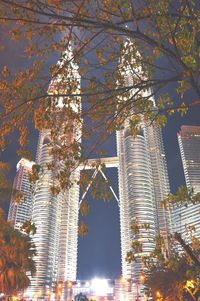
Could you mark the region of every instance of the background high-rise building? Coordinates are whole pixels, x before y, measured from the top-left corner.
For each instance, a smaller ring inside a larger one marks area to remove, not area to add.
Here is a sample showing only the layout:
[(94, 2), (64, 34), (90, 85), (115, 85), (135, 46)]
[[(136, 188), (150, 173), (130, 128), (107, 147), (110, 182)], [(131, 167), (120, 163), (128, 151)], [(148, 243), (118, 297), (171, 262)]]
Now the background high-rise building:
[[(180, 151), (183, 167), (187, 189), (193, 188), (195, 193), (200, 192), (200, 126), (193, 126), (183, 125), (178, 135), (178, 140)], [(181, 233), (184, 239), (189, 242), (192, 234), (188, 230), (190, 226), (195, 226), (195, 231), (193, 234), (200, 240), (200, 204), (193, 205), (191, 204), (186, 207), (174, 208), (173, 216), (174, 224), (174, 230)]]
[(24, 158), (23, 158), (18, 162), (17, 167), (17, 172), (14, 181), (13, 185), (13, 189), (22, 193), (22, 199), (20, 202), (16, 202), (15, 193), (14, 191), (13, 196), (12, 194), (9, 210), (8, 216), (8, 220), (13, 222), (15, 230), (16, 229), (20, 229), (22, 225), (25, 221), (30, 220), (32, 215), (32, 187), (29, 180), (29, 175), (32, 171), (32, 167), (35, 163)]

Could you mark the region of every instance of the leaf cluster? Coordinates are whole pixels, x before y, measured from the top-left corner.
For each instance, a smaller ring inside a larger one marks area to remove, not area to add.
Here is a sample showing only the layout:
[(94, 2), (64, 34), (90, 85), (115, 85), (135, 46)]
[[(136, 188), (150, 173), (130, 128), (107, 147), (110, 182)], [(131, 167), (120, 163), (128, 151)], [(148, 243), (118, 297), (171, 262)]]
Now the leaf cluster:
[(200, 201), (200, 194), (199, 192), (195, 193), (193, 188), (186, 189), (188, 188), (184, 186), (180, 186), (177, 191), (174, 195), (170, 193), (167, 197), (167, 198), (162, 201), (161, 204), (165, 208), (170, 207), (168, 206), (183, 207), (183, 206), (187, 207), (190, 205), (194, 205), (199, 203)]
[(34, 275), (36, 271), (35, 267), (35, 263), (33, 258), (36, 254), (35, 246), (31, 238), (27, 235), (23, 234), (19, 231), (14, 229), (12, 225), (9, 222), (5, 221), (3, 210), (1, 208), (0, 213), (0, 288), (1, 292), (7, 295), (15, 293), (19, 290), (27, 288), (30, 283), (29, 277), (26, 275), (29, 274)]

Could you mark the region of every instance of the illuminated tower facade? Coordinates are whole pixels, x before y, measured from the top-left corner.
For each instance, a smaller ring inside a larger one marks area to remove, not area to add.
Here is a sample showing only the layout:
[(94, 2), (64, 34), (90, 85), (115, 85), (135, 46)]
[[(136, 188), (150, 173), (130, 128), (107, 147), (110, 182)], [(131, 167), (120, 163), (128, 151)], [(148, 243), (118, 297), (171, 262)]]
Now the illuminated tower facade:
[[(55, 162), (55, 158), (51, 151), (51, 130), (41, 130), (39, 136), (36, 162), (42, 170), (42, 174), (35, 186), (33, 201), (32, 219), (36, 226), (37, 231), (33, 238), (37, 250), (37, 254), (35, 258), (37, 271), (35, 276), (31, 279), (31, 285), (26, 294), (33, 297), (43, 297), (48, 294), (57, 281), (65, 282), (76, 280), (77, 260), (78, 230), (79, 194), (79, 186), (75, 183), (69, 189), (64, 190), (57, 194), (53, 194), (51, 188), (56, 186), (57, 180), (53, 171), (47, 167), (49, 163)], [(63, 54), (63, 60), (58, 65), (62, 70), (62, 74), (58, 76), (51, 82), (48, 92), (52, 96), (52, 100), (56, 104), (52, 114), (55, 126), (57, 130), (57, 142), (58, 148), (63, 142), (68, 148), (74, 140), (80, 139), (81, 130), (78, 124), (74, 124), (74, 120), (67, 117), (63, 112), (69, 110), (75, 113), (80, 107), (80, 99), (76, 98), (74, 102), (70, 102), (64, 97), (56, 96), (56, 94), (66, 94), (65, 84), (69, 83), (70, 78), (76, 86), (76, 94), (80, 93), (80, 78), (77, 67), (71, 60), (72, 54), (70, 51)], [(76, 170), (71, 173), (70, 179), (72, 182), (78, 182), (80, 175), (80, 171)], [(65, 163), (61, 160), (59, 166), (61, 173)], [(66, 64), (66, 67), (61, 64)]]
[[(193, 126), (183, 125), (178, 135), (178, 140), (180, 151), (183, 167), (185, 178), (186, 185), (188, 189), (193, 188), (195, 193), (200, 192), (200, 131), (200, 126)], [(190, 234), (187, 230), (188, 226), (195, 226), (195, 230), (194, 235), (200, 240), (200, 217), (199, 213), (200, 209), (200, 204), (190, 205), (188, 207), (174, 208), (173, 216), (174, 220), (174, 227), (176, 231), (180, 232), (185, 240), (189, 242), (190, 240)]]
[[(122, 273), (124, 277), (138, 281), (142, 269), (142, 265), (138, 255), (137, 263), (130, 264), (126, 260), (126, 255), (131, 249), (132, 242), (137, 239), (141, 242), (143, 247), (140, 255), (144, 256), (149, 254), (154, 249), (155, 245), (154, 239), (158, 235), (162, 235), (165, 239), (167, 245), (167, 238), (170, 228), (170, 217), (160, 205), (160, 201), (164, 199), (169, 192), (169, 184), (164, 151), (161, 132), (159, 128), (142, 123), (139, 133), (134, 138), (127, 123), (123, 129), (117, 133), (117, 142), (119, 161), (119, 182), (120, 204), (121, 245), (122, 267)], [(143, 229), (138, 235), (134, 235), (131, 226), (132, 223), (149, 224), (149, 230)]]
[[(144, 120), (142, 114), (139, 114), (141, 120), (138, 126), (138, 132), (134, 135), (132, 132), (129, 117), (124, 121), (123, 128), (117, 132), (117, 149), (119, 161), (119, 183), (120, 215), (121, 237), (121, 247), (122, 275), (127, 279), (132, 279), (133, 283), (138, 285), (143, 266), (140, 257), (149, 255), (154, 249), (155, 245), (155, 237), (158, 235), (163, 235), (166, 247), (168, 247), (168, 235), (171, 228), (171, 219), (169, 213), (165, 209), (161, 207), (160, 202), (169, 194), (169, 182), (161, 129), (157, 126), (150, 124)], [(122, 67), (122, 75), (126, 87), (131, 86), (138, 77), (144, 77), (140, 68), (132, 70), (128, 67), (124, 69), (124, 57), (122, 56), (120, 64)], [(137, 239), (142, 245), (142, 249), (136, 254), (137, 262), (130, 263), (126, 261), (127, 253), (132, 249), (132, 245)], [(142, 97), (150, 100), (152, 104), (152, 110), (156, 110), (155, 102), (151, 95), (151, 91), (142, 91), (138, 92), (134, 90), (130, 94), (130, 98), (137, 103), (137, 97)], [(132, 223), (143, 224), (147, 224), (150, 229), (140, 229), (139, 233), (135, 233), (131, 229)], [(137, 111), (137, 107), (132, 106), (129, 115), (133, 118)], [(121, 98), (121, 101), (126, 101), (126, 99)]]
[(29, 181), (29, 175), (32, 171), (32, 167), (35, 163), (24, 158), (22, 158), (18, 163), (16, 167), (16, 174), (13, 185), (13, 189), (18, 191), (22, 193), (22, 199), (20, 202), (16, 202), (15, 196), (15, 192), (11, 198), (8, 216), (8, 220), (13, 222), (15, 230), (16, 229), (20, 229), (23, 223), (26, 221), (31, 219), (32, 209), (32, 187)]

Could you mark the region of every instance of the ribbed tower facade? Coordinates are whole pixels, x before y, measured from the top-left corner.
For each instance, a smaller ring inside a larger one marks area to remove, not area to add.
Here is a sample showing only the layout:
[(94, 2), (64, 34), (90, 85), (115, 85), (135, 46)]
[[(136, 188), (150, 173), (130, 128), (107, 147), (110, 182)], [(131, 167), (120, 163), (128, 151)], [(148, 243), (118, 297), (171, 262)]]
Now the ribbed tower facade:
[(18, 162), (17, 167), (17, 172), (14, 181), (13, 185), (13, 189), (18, 191), (22, 193), (22, 199), (20, 202), (16, 202), (15, 196), (15, 192), (11, 198), (8, 216), (8, 220), (13, 222), (14, 228), (16, 229), (20, 229), (23, 223), (31, 219), (32, 213), (32, 187), (29, 180), (29, 175), (32, 171), (32, 167), (35, 163), (24, 158), (23, 158)]
[[(158, 235), (164, 236), (167, 245), (167, 236), (170, 230), (170, 217), (161, 206), (160, 202), (166, 197), (169, 192), (169, 184), (161, 132), (159, 128), (142, 123), (139, 133), (135, 136), (132, 135), (128, 124), (125, 125), (124, 129), (117, 133), (117, 144), (119, 160), (119, 182), (120, 204), (121, 245), (122, 267), (122, 273), (125, 278), (134, 279), (137, 283), (142, 270), (142, 265), (138, 257), (148, 255), (154, 249), (155, 245), (154, 239)], [(126, 255), (131, 249), (131, 243), (137, 238), (142, 244), (142, 251), (138, 256), (137, 263), (130, 264), (126, 260)], [(149, 224), (149, 230), (142, 229), (138, 235), (134, 235), (131, 229), (131, 223), (145, 224)]]
[[(150, 156), (148, 150), (147, 133), (145, 127), (142, 127), (140, 133), (137, 137), (133, 137), (128, 126), (125, 126), (124, 130), (120, 131), (117, 136), (118, 136), (119, 173), (120, 210), (121, 241), (122, 269), (122, 275), (126, 278), (138, 282), (142, 269), (142, 265), (140, 261), (140, 255), (147, 255), (154, 249), (154, 239), (156, 234), (155, 215), (156, 212), (155, 207), (155, 199), (153, 191), (153, 186)], [(137, 239), (142, 245), (142, 253), (138, 254), (137, 263), (127, 263), (126, 258), (127, 254), (131, 249), (132, 242)], [(141, 230), (139, 234), (136, 237), (131, 229), (131, 223), (143, 224), (147, 223), (150, 227), (149, 231)]]
[[(185, 178), (186, 185), (188, 189), (193, 188), (195, 193), (200, 192), (200, 131), (200, 126), (191, 126), (183, 125), (178, 135), (178, 140), (180, 151), (183, 167)], [(186, 229), (191, 226), (195, 226), (195, 230), (194, 235), (200, 240), (200, 213), (199, 215), (200, 208), (200, 204), (195, 205), (189, 205), (188, 207), (174, 208), (173, 216), (174, 220), (174, 227), (176, 231), (180, 232), (185, 240), (189, 242), (190, 240), (190, 234)]]
[[(130, 118), (126, 119), (121, 130), (117, 131), (117, 149), (119, 161), (119, 186), (120, 210), (122, 273), (123, 277), (130, 279), (137, 285), (140, 283), (140, 278), (143, 268), (144, 268), (140, 257), (149, 255), (154, 250), (155, 244), (155, 236), (163, 235), (166, 247), (168, 247), (168, 235), (171, 229), (171, 219), (168, 211), (162, 208), (160, 202), (169, 194), (169, 182), (164, 149), (161, 129), (158, 126), (150, 124), (144, 120), (142, 114), (137, 113), (137, 109), (132, 104), (129, 115), (133, 118), (139, 114), (141, 121), (138, 127), (138, 132), (134, 135), (131, 127)], [(124, 81), (126, 87), (131, 86), (138, 77), (143, 77), (141, 68), (132, 71), (130, 67), (124, 68), (124, 59), (122, 55), (120, 64), (123, 70), (121, 75)], [(136, 254), (137, 262), (129, 263), (126, 259), (127, 253), (132, 249), (132, 245), (137, 239), (142, 245), (142, 249)], [(137, 105), (137, 97), (141, 96), (152, 101), (152, 110), (156, 110), (155, 102), (151, 95), (151, 90), (134, 93), (138, 91), (131, 91), (130, 97)], [(131, 224), (135, 224), (142, 225), (147, 224), (150, 229), (141, 228), (138, 234), (131, 230)], [(122, 98), (121, 102), (127, 100)]]
[[(37, 250), (37, 254), (35, 258), (37, 272), (31, 281), (31, 285), (27, 292), (27, 295), (38, 298), (43, 298), (54, 291), (56, 282), (60, 281), (63, 283), (67, 281), (72, 281), (76, 280), (77, 262), (78, 230), (79, 194), (79, 187), (76, 183), (79, 181), (80, 171), (76, 170), (71, 172), (70, 180), (75, 183), (68, 189), (62, 191), (55, 195), (52, 192), (51, 187), (56, 187), (57, 180), (54, 171), (48, 168), (48, 164), (55, 162), (55, 158), (51, 151), (51, 131), (47, 129), (40, 131), (37, 150), (37, 155), (36, 162), (42, 170), (42, 174), (35, 186), (33, 201), (32, 219), (36, 226), (37, 231), (33, 238)], [(63, 113), (64, 107), (73, 111), (80, 110), (80, 99), (77, 98), (70, 109), (67, 99), (63, 97), (56, 97), (56, 93), (65, 94), (65, 84), (60, 77), (56, 77), (51, 83), (48, 91), (52, 98), (57, 103), (52, 114), (57, 132), (57, 145), (65, 143), (67, 149), (74, 140), (80, 139), (81, 130), (77, 123), (75, 125), (73, 118), (67, 118)], [(80, 89), (80, 78), (77, 67), (72, 61), (68, 67), (71, 70), (65, 74), (65, 68), (61, 62), (62, 76), (69, 78), (76, 83), (76, 92), (79, 93)], [(64, 54), (64, 62), (70, 61), (72, 55), (70, 52)], [(65, 164), (60, 160), (59, 167), (61, 174)], [(59, 91), (62, 82), (62, 91)]]
[(164, 200), (169, 193), (170, 192), (169, 179), (168, 175), (166, 159), (165, 154), (162, 131), (160, 127), (151, 125), (151, 126), (147, 125), (148, 149), (150, 156), (152, 175), (153, 185), (153, 189), (155, 197), (156, 217), (156, 235), (160, 235), (164, 238), (166, 248), (168, 248), (168, 236), (170, 232), (171, 234), (172, 228), (172, 219), (170, 211), (165, 209), (161, 205), (161, 201)]

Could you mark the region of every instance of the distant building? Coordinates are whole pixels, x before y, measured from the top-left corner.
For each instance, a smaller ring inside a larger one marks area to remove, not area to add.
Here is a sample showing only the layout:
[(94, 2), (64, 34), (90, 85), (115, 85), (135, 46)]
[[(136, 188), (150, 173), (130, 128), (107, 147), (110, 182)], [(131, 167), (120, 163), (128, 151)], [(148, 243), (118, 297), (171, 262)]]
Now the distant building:
[[(195, 126), (183, 125), (178, 135), (178, 140), (180, 151), (183, 167), (187, 189), (193, 188), (195, 193), (200, 192), (200, 126)], [(188, 230), (190, 226), (195, 226), (196, 231), (192, 233), (200, 240), (200, 204), (190, 205), (187, 207), (176, 208), (175, 206), (173, 217), (174, 221), (174, 229), (182, 234), (184, 239), (189, 242), (191, 236)]]
[[(95, 278), (95, 279), (84, 281), (77, 280), (75, 284), (74, 284), (72, 288), (73, 296), (73, 300), (76, 300), (76, 296), (77, 296), (81, 294), (87, 296), (88, 300), (97, 301), (113, 301), (115, 300), (114, 296), (115, 292), (115, 281), (110, 279), (99, 279)], [(69, 293), (67, 299), (68, 301), (69, 299)], [(120, 300), (126, 301), (126, 299), (122, 299)]]
[[(110, 279), (100, 279), (96, 278), (91, 280), (83, 281), (78, 280), (72, 285), (71, 290), (73, 298), (76, 301), (77, 297), (77, 296), (84, 295), (91, 301), (133, 301), (132, 286), (136, 286), (135, 285), (132, 281), (133, 280), (128, 280), (122, 277), (114, 280)], [(66, 300), (70, 300), (69, 299), (70, 290), (68, 290), (68, 293), (66, 297)], [(138, 298), (141, 297), (138, 290)], [(139, 284), (138, 287), (139, 289)]]
[(32, 189), (31, 185), (29, 181), (29, 175), (32, 171), (32, 167), (35, 163), (26, 159), (23, 158), (18, 162), (17, 167), (17, 172), (14, 181), (13, 185), (13, 189), (18, 191), (22, 193), (22, 200), (18, 203), (15, 198), (15, 193), (12, 194), (10, 204), (8, 216), (8, 220), (13, 222), (15, 230), (16, 229), (20, 229), (22, 225), (25, 221), (30, 220), (32, 216)]

